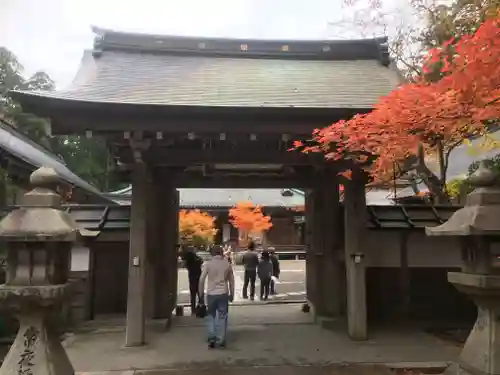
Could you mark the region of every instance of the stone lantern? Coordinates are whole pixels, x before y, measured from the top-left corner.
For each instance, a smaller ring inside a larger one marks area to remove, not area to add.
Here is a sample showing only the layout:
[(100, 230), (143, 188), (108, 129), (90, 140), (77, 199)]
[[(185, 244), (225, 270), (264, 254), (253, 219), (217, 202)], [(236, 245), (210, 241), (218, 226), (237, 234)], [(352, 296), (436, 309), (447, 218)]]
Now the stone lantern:
[(20, 328), (16, 338), (0, 369), (0, 375), (71, 375), (75, 373), (60, 340), (55, 321), (63, 303), (71, 296), (71, 285), (68, 281), (71, 249), (78, 238), (79, 231), (69, 214), (61, 209), (61, 197), (56, 191), (62, 182), (54, 170), (42, 167), (30, 175), (30, 182), (34, 189), (25, 194), (21, 208), (11, 211), (0, 223), (0, 237), (7, 245), (7, 268), (6, 283), (0, 286), (0, 306), (14, 312), (19, 318)]
[(498, 247), (500, 240), (500, 190), (498, 176), (489, 169), (482, 162), (476, 172), (471, 176), (469, 180), (474, 189), (467, 197), (465, 206), (454, 213), (448, 221), (439, 226), (425, 229), (428, 236), (455, 236), (460, 238), (462, 249), (462, 272), (448, 272), (448, 281), (474, 301), (478, 308), (478, 317), (461, 353), (459, 360), (459, 373), (484, 374), (500, 374), (500, 273), (494, 271), (493, 262), (495, 258), (492, 253), (493, 247)]

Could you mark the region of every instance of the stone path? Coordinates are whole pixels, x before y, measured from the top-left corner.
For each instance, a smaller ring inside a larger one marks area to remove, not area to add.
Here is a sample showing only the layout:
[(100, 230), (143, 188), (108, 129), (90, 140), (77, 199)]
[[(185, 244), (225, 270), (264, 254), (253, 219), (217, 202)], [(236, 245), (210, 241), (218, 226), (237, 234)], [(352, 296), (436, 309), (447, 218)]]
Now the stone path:
[(300, 305), (237, 306), (231, 309), (230, 332), (228, 348), (224, 350), (209, 350), (205, 341), (205, 328), (202, 321), (190, 316), (177, 318), (171, 330), (164, 333), (161, 322), (149, 324), (147, 337), (148, 345), (140, 348), (123, 348), (124, 338), (124, 328), (109, 323), (98, 330), (88, 325), (89, 333), (75, 335), (67, 341), (66, 348), (76, 370), (82, 372), (110, 370), (120, 371), (111, 374), (118, 375), (124, 371), (138, 370), (127, 374), (148, 374), (153, 375), (174, 374), (234, 374), (245, 375), (259, 366), (260, 375), (269, 375), (343, 374), (341, 364), (353, 364), (410, 362), (419, 364), (431, 362), (442, 364), (454, 361), (460, 349), (444, 343), (425, 333), (412, 331), (394, 331), (374, 332), (368, 342), (353, 342), (346, 336), (344, 328), (339, 326), (331, 332), (311, 323), (310, 315), (300, 312)]

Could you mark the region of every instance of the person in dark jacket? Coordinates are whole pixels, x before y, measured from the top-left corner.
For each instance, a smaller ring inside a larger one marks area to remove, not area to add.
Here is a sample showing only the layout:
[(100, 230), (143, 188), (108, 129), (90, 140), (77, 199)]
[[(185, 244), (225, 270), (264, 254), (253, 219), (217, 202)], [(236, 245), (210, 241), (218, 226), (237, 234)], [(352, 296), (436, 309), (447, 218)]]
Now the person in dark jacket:
[(248, 287), (250, 284), (250, 298), (253, 302), (255, 294), (255, 286), (257, 271), (257, 267), (259, 263), (258, 253), (255, 250), (255, 246), (254, 242), (250, 242), (248, 246), (248, 250), (243, 254), (242, 259), (244, 270), (243, 298), (246, 299), (248, 298)]
[[(273, 276), (279, 279), (280, 273), (280, 265), (278, 257), (275, 252), (273, 248), (270, 248), (270, 260), (272, 264), (273, 268)], [(271, 296), (276, 294), (276, 290), (275, 281), (271, 279), (270, 286), (270, 292)]]
[(263, 251), (261, 257), (257, 270), (258, 275), (260, 280), (260, 299), (264, 301), (268, 299), (269, 293), (269, 289), (271, 281), (271, 277), (273, 276), (273, 266), (270, 260), (270, 255), (268, 251)]
[(198, 289), (200, 277), (202, 272), (202, 268), (203, 260), (193, 251), (195, 250), (189, 249), (184, 255), (184, 259), (186, 268), (188, 272), (189, 285), (190, 293), (190, 303), (192, 315), (194, 315), (196, 311), (196, 304), (203, 304), (200, 293)]

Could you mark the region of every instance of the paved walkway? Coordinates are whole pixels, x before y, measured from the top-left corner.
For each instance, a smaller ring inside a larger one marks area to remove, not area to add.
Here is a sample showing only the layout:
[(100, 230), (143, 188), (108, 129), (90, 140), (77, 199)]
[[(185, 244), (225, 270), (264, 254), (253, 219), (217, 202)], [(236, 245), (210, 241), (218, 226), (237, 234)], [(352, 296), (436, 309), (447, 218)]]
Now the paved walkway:
[[(280, 263), (281, 271), (279, 283), (276, 289), (279, 294), (269, 297), (274, 301), (306, 301), (305, 272), (305, 261), (301, 260), (297, 261), (293, 260), (282, 260)], [(178, 302), (182, 304), (189, 304), (189, 286), (187, 270), (180, 268), (178, 279), (179, 291)], [(244, 276), (244, 267), (237, 265), (233, 267), (235, 274), (235, 303), (242, 304), (247, 304), (248, 300), (243, 299), (242, 295)], [(260, 291), (260, 281), (257, 277), (256, 285), (257, 299)]]
[[(302, 375), (345, 372), (349, 369), (338, 364), (387, 363), (406, 362), (410, 366), (425, 362), (441, 363), (454, 361), (460, 349), (442, 342), (426, 333), (411, 331), (373, 332), (370, 341), (355, 343), (347, 337), (343, 327), (330, 331), (313, 324), (310, 315), (302, 313), (299, 305), (236, 306), (231, 309), (230, 335), (227, 349), (208, 350), (205, 340), (205, 329), (201, 320), (189, 316), (176, 319), (170, 331), (164, 332), (163, 325), (158, 322), (149, 324), (147, 337), (148, 345), (140, 348), (124, 348), (124, 331), (118, 320), (109, 320), (98, 329), (91, 325), (87, 327), (88, 331), (69, 338), (66, 343), (69, 356), (77, 372), (119, 371), (115, 375), (127, 370), (124, 374), (200, 374), (247, 374), (253, 366), (260, 366), (259, 375), (298, 374)], [(148, 372), (130, 370), (156, 370)]]

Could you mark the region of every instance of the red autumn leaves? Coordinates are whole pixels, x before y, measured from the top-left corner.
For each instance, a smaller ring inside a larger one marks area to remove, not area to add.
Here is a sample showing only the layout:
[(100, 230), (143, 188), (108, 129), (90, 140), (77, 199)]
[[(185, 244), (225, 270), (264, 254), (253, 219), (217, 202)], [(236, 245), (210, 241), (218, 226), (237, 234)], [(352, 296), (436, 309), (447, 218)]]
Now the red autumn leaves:
[(488, 121), (500, 119), (500, 16), (484, 22), (474, 34), (461, 37), (456, 43), (446, 43), (441, 47), (430, 51), (424, 65), (424, 72), (437, 71), (441, 78), (430, 83), (422, 78), (413, 83), (404, 84), (380, 99), (371, 112), (357, 115), (349, 120), (340, 121), (313, 133), (314, 146), (308, 146), (299, 141), (295, 142), (294, 148), (304, 152), (315, 151), (324, 152), (327, 159), (336, 160), (352, 160), (366, 169), (376, 178), (391, 175), (395, 164), (416, 153), (419, 144), (430, 150), (439, 141), (443, 147), (452, 147), (468, 137), (485, 133)]

